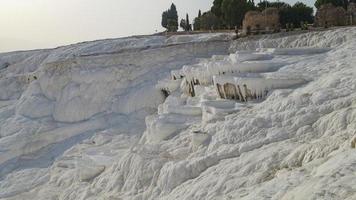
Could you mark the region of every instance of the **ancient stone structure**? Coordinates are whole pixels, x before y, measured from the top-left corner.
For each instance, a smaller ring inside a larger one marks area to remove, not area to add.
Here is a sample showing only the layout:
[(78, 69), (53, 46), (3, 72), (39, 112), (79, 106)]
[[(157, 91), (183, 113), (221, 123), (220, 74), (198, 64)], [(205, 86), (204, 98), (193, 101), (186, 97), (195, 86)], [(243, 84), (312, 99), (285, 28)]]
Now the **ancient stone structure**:
[(268, 8), (261, 12), (257, 11), (250, 11), (246, 13), (243, 22), (243, 29), (245, 33), (257, 31), (278, 31), (280, 28), (280, 22), (279, 13), (278, 9), (274, 8)]
[(348, 15), (346, 11), (343, 7), (336, 7), (330, 3), (328, 4), (322, 5), (317, 11), (315, 18), (315, 26), (321, 27), (340, 26), (344, 26), (348, 24)]
[(347, 12), (348, 16), (348, 24), (351, 25), (356, 25), (356, 3), (350, 3), (348, 6)]

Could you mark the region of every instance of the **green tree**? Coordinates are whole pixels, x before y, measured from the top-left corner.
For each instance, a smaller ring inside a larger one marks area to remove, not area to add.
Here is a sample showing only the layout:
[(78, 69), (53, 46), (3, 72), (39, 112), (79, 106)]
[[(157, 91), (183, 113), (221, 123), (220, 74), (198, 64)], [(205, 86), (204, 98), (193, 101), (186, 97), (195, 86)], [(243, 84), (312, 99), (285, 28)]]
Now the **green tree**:
[(166, 28), (167, 30), (168, 28), (168, 11), (164, 11), (162, 14), (162, 19), (161, 23), (162, 27)]
[(305, 4), (301, 2), (296, 2), (292, 7), (293, 18), (292, 23), (294, 23), (295, 27), (299, 27), (301, 22), (313, 23), (313, 18), (314, 20), (313, 13), (313, 8), (311, 7), (309, 7)]
[(288, 22), (288, 24), (293, 24), (293, 27), (297, 27), (296, 28), (300, 27), (302, 21), (303, 22), (312, 23), (313, 21), (313, 8), (308, 6), (303, 3), (299, 2), (298, 2), (291, 6), (285, 3), (284, 4), (279, 10), (280, 10), (280, 23), (284, 28)]
[(221, 19), (216, 16), (210, 11), (209, 11), (205, 13), (199, 18), (200, 22), (200, 30), (204, 30), (219, 29), (222, 27), (222, 23)]
[(200, 19), (202, 15), (201, 14), (201, 10), (199, 10), (198, 15), (199, 16), (194, 19), (194, 30), (200, 30)]
[(178, 28), (178, 21), (172, 19), (168, 19), (168, 30), (167, 28), (168, 32), (177, 32)]
[(189, 16), (187, 13), (186, 18), (187, 19), (182, 19), (180, 23), (180, 27), (185, 31), (191, 31), (191, 25), (189, 20)]
[(192, 27), (191, 29), (190, 19), (189, 21), (189, 16), (190, 15), (186, 14), (186, 29), (187, 31), (191, 31)]
[(186, 24), (186, 20), (185, 19), (181, 19), (180, 23), (180, 27), (185, 31), (188, 31), (186, 29), (187, 25)]
[(172, 3), (171, 7), (166, 12), (165, 10), (162, 14), (162, 19), (161, 23), (162, 27), (166, 28), (168, 32), (176, 32), (178, 29), (178, 14), (176, 8), (176, 6)]
[(246, 12), (252, 9), (253, 9), (252, 3), (251, 1), (247, 2), (246, 0), (223, 0), (222, 4), (221, 5), (221, 10), (223, 14), (223, 19), (226, 25), (230, 28), (232, 28), (236, 26), (239, 27), (241, 26), (243, 18), (244, 18)]
[(259, 10), (261, 11), (269, 7), (272, 7), (280, 9), (285, 9), (290, 7), (291, 6), (287, 3), (283, 2), (275, 2), (263, 1), (257, 4), (258, 11)]
[(177, 10), (175, 4), (172, 3), (170, 8), (169, 11), (169, 19), (175, 20), (178, 24), (178, 15)]
[(212, 5), (211, 11), (214, 15), (220, 18), (221, 18), (223, 14), (222, 11), (221, 6), (222, 8), (222, 4), (224, 0), (214, 0), (213, 3), (213, 7)]
[(168, 20), (169, 18), (168, 23), (168, 31), (172, 32), (176, 32), (178, 29), (178, 15), (177, 10), (175, 4), (172, 3), (170, 9), (169, 8)]

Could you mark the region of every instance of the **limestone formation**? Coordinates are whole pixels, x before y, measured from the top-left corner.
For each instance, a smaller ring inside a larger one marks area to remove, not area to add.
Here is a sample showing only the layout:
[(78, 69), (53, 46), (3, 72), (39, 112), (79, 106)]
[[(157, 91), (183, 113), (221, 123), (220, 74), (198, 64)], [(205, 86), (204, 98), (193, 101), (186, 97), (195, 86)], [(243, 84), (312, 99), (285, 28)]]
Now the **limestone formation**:
[(11, 64), (7, 62), (3, 63), (0, 63), (0, 70), (3, 69), (4, 69), (10, 66)]
[(230, 83), (226, 83), (225, 85), (224, 83), (224, 87), (225, 95), (226, 99), (238, 99), (237, 90), (235, 85)]
[(237, 100), (242, 102), (246, 102), (252, 100), (259, 100), (265, 98), (268, 94), (268, 92), (274, 89), (285, 89), (297, 86), (307, 82), (303, 79), (282, 79), (260, 78), (233, 77), (219, 76), (214, 76), (214, 85), (221, 99)]

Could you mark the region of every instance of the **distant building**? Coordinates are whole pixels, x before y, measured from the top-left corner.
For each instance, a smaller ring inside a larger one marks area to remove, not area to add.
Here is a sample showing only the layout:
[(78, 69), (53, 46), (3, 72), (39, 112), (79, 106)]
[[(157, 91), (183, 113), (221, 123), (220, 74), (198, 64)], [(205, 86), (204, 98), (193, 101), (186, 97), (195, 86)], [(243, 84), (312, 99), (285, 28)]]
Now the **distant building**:
[(330, 3), (323, 5), (317, 10), (315, 18), (315, 26), (322, 27), (339, 26), (343, 26), (347, 25), (349, 20), (348, 17), (347, 11), (342, 7), (336, 7)]
[(278, 31), (280, 28), (280, 20), (279, 13), (278, 9), (274, 8), (268, 8), (261, 12), (257, 11), (248, 11), (245, 15), (243, 22), (243, 29), (245, 33), (257, 31)]

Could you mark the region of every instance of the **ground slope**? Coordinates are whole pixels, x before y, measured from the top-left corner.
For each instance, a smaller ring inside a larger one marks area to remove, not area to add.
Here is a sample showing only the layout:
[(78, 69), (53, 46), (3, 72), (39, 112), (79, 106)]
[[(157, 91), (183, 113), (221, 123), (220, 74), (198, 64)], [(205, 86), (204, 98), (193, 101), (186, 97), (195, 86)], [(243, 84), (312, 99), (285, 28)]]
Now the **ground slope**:
[[(230, 56), (226, 42), (200, 41), (217, 36), (173, 38), (164, 41), (154, 40), (156, 45), (128, 49), (102, 50), (107, 44), (103, 45), (98, 51), (88, 53), (80, 48), (70, 49), (71, 55), (54, 57), (62, 58), (49, 63), (42, 61), (51, 58), (46, 50), (2, 56), (2, 60), (13, 58), (21, 67), (7, 66), (2, 73), (2, 82), (8, 86), (1, 88), (1, 113), (0, 164), (1, 168), (0, 197), (8, 199), (252, 199), (344, 199), (351, 200), (356, 198), (356, 137), (356, 28), (345, 28), (326, 31), (305, 33), (288, 36), (267, 36), (252, 40), (237, 40), (230, 45)], [(239, 92), (238, 100), (229, 100), (230, 90), (225, 87), (222, 95), (218, 94), (217, 84), (229, 83), (238, 86), (246, 85), (246, 92)], [(226, 54), (206, 59), (197, 59), (214, 54)], [(28, 60), (42, 64), (27, 65)], [(78, 52), (85, 52), (80, 56), (72, 56)], [(244, 66), (253, 66), (248, 72)], [(172, 70), (171, 77), (166, 73)]]
[[(132, 137), (138, 137), (145, 130), (144, 117), (156, 112), (159, 104), (165, 99), (161, 91), (155, 89), (155, 85), (159, 79), (168, 75), (171, 70), (176, 69), (185, 64), (196, 63), (199, 58), (209, 57), (215, 54), (226, 54), (228, 49), (227, 41), (231, 36), (227, 34), (214, 34), (212, 35), (163, 37), (159, 36), (136, 37), (83, 43), (51, 49), (0, 54), (1, 77), (0, 92), (0, 177), (1, 183), (0, 197), (8, 197), (28, 190), (47, 181), (49, 177), (49, 168), (53, 165), (53, 161), (73, 146), (101, 131), (111, 132), (112, 136), (126, 134)], [(108, 155), (115, 155), (115, 152), (108, 152)]]

